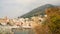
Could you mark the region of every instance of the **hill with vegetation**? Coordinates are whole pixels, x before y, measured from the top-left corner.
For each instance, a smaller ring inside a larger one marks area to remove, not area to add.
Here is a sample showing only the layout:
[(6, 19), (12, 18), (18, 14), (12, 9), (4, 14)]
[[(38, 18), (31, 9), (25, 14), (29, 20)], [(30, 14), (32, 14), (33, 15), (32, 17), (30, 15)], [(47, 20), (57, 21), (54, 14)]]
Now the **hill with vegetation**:
[(46, 8), (54, 7), (54, 6), (50, 4), (46, 4), (46, 5), (41, 6), (37, 8), (36, 8), (33, 10), (29, 12), (28, 13), (18, 17), (18, 18), (23, 17), (24, 18), (28, 18), (33, 16), (44, 15), (46, 13), (44, 12)]

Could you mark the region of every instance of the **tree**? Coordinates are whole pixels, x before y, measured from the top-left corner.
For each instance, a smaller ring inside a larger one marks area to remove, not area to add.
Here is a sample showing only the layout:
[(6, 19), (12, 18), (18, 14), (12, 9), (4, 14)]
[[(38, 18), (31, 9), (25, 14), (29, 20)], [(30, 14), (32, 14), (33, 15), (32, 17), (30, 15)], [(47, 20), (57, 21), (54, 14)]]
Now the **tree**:
[(49, 27), (52, 33), (53, 34), (60, 34), (60, 8), (56, 7), (52, 7), (52, 8), (45, 9), (47, 10), (45, 11), (48, 17), (47, 18), (47, 24)]

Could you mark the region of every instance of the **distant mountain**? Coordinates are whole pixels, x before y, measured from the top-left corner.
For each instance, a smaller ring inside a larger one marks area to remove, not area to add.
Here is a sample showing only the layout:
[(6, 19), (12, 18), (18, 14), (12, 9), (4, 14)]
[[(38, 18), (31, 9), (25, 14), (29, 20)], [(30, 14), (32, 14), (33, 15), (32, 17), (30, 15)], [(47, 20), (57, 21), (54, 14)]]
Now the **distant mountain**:
[(41, 6), (27, 13), (23, 15), (18, 17), (18, 18), (23, 17), (24, 18), (28, 18), (33, 16), (44, 15), (45, 13), (45, 9), (47, 8), (54, 7), (54, 6), (50, 4), (46, 4), (46, 5)]

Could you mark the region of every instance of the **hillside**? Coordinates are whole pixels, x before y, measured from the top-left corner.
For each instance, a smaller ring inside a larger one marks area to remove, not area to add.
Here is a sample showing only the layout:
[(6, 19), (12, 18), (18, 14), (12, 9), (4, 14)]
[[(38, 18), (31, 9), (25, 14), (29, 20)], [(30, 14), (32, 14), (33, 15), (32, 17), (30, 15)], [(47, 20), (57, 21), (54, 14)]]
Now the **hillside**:
[(33, 16), (37, 16), (41, 14), (42, 15), (46, 14), (44, 13), (46, 8), (54, 7), (54, 6), (50, 4), (45, 4), (47, 5), (44, 5), (34, 9), (26, 14), (23, 15), (18, 17), (18, 18), (23, 17), (24, 18), (28, 18)]

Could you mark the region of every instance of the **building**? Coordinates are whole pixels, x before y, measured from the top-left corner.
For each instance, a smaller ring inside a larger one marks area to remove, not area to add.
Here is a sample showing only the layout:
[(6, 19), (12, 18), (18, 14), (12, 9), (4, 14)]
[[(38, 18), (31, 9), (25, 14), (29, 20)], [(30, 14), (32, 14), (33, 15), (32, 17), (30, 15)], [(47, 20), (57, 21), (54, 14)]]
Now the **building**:
[(0, 18), (0, 24), (3, 25), (7, 25), (8, 21), (9, 23), (9, 18), (5, 17), (4, 18)]

